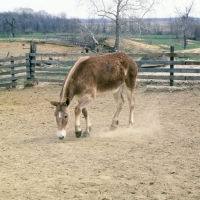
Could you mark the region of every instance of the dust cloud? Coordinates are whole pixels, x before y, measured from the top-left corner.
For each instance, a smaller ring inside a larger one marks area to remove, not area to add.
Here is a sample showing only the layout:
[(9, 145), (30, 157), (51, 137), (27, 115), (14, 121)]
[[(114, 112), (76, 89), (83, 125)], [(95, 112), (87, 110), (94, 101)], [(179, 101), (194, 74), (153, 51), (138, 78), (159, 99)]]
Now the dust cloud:
[(156, 136), (154, 135), (161, 132), (162, 132), (162, 127), (160, 123), (159, 116), (159, 111), (154, 109), (155, 110), (151, 109), (147, 110), (144, 110), (139, 113), (135, 113), (135, 122), (132, 128), (130, 128), (125, 125), (121, 126), (119, 123), (117, 130), (110, 130), (110, 128), (100, 128), (98, 131), (91, 133), (91, 137), (102, 138), (115, 138), (121, 140), (131, 140), (136, 142), (136, 141), (140, 142), (145, 141), (145, 137), (147, 138)]

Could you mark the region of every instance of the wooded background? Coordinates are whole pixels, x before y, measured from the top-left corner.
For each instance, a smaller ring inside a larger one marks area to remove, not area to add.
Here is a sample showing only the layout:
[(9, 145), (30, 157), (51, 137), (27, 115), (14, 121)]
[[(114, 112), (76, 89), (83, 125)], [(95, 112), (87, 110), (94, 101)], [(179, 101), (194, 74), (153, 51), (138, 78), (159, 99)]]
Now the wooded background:
[[(0, 35), (6, 37), (10, 35), (14, 37), (18, 34), (43, 33), (72, 33), (81, 34), (82, 30), (79, 26), (85, 27), (89, 30), (95, 34), (99, 34), (112, 35), (115, 33), (115, 29), (114, 25), (112, 21), (106, 18), (98, 19), (79, 19), (67, 18), (64, 13), (59, 16), (55, 16), (48, 13), (44, 11), (36, 12), (29, 8), (22, 8), (13, 12), (8, 12), (0, 13)], [(180, 18), (156, 18), (144, 19), (137, 23), (132, 22), (128, 21), (122, 26), (120, 30), (121, 34), (140, 34), (144, 35), (149, 34), (162, 35), (164, 34), (175, 35), (180, 38), (182, 32), (181, 27), (181, 23)], [(188, 21), (187, 34), (189, 38), (198, 39), (200, 38), (200, 19), (198, 18), (189, 17)]]

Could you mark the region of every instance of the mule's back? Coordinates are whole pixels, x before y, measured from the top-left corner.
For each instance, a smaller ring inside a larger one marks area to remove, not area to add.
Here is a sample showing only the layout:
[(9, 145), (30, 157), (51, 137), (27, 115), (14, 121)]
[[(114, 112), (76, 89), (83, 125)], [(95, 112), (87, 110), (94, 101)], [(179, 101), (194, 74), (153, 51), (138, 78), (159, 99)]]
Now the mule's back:
[(106, 54), (108, 55), (90, 57), (86, 59), (79, 63), (76, 67), (76, 69), (71, 77), (72, 81), (78, 86), (79, 90), (83, 90), (84, 87), (96, 87), (97, 90), (102, 91), (110, 90), (114, 89), (118, 87), (125, 82), (130, 86), (134, 83), (133, 79), (136, 79), (137, 73), (137, 66), (136, 64), (130, 57), (123, 53), (114, 53), (110, 54)]

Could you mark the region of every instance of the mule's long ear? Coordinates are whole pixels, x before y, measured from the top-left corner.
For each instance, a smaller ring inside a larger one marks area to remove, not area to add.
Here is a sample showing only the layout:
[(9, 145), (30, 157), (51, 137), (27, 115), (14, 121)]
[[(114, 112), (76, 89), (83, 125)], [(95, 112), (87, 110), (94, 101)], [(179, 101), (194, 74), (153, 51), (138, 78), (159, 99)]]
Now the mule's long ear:
[(69, 98), (67, 98), (66, 103), (67, 107), (70, 103), (70, 102)]
[(52, 106), (57, 106), (58, 104), (59, 103), (55, 101), (51, 101), (47, 99), (46, 100), (50, 102), (50, 104), (54, 105)]

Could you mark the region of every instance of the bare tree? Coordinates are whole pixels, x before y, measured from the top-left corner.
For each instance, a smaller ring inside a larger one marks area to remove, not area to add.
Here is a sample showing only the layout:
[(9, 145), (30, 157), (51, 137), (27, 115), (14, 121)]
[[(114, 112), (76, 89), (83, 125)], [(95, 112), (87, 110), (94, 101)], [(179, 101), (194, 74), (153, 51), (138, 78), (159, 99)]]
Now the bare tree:
[(182, 11), (178, 8), (174, 8), (176, 9), (176, 12), (180, 18), (180, 28), (183, 35), (184, 49), (188, 48), (187, 47), (187, 35), (188, 29), (189, 15), (191, 12), (194, 5), (195, 0), (192, 0), (190, 4), (189, 5), (185, 5), (185, 9), (186, 10)]
[(14, 39), (15, 35), (15, 18), (12, 18), (9, 22), (8, 17), (7, 19), (4, 15), (4, 23), (10, 27), (11, 33)]
[(120, 30), (124, 24), (128, 22), (132, 22), (139, 23), (146, 14), (148, 12), (153, 8), (154, 4), (155, 4), (160, 1), (158, 0), (81, 0), (84, 1), (89, 1), (94, 9), (95, 14), (99, 16), (99, 17), (111, 19), (110, 20), (114, 23), (115, 27), (115, 42), (114, 49), (116, 50), (120, 49), (119, 48)]

